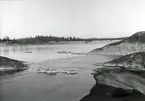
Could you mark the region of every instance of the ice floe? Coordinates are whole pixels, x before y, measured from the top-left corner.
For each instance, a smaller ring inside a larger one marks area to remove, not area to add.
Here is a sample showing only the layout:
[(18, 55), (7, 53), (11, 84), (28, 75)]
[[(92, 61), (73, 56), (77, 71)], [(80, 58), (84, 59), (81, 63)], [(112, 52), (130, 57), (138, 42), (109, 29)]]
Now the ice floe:
[(79, 73), (75, 70), (57, 70), (50, 68), (46, 69), (42, 68), (38, 68), (40, 69), (37, 69), (37, 73), (44, 73), (50, 75), (64, 74), (67, 75), (75, 75)]

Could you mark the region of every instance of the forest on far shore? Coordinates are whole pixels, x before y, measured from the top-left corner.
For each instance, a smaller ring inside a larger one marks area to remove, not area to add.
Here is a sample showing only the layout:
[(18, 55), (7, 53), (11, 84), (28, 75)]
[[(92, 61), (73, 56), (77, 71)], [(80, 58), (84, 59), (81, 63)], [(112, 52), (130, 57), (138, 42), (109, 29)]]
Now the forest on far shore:
[(77, 38), (73, 36), (72, 38), (72, 36), (68, 37), (62, 37), (50, 36), (52, 35), (48, 36), (39, 35), (34, 37), (29, 37), (16, 39), (14, 38), (12, 39), (7, 36), (2, 39), (0, 39), (0, 44), (5, 44), (9, 45), (16, 44), (24, 44), (22, 45), (31, 44), (43, 44), (56, 43), (66, 41), (87, 41), (102, 40), (120, 40), (124, 38), (125, 37), (121, 38)]

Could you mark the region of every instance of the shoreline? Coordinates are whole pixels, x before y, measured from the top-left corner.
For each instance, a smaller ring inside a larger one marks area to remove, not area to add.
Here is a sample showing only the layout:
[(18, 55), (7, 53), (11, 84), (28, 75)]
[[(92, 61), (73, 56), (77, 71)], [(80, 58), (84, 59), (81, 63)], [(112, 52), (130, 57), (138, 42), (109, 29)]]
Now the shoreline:
[(73, 44), (77, 43), (75, 44), (82, 43), (82, 42), (86, 44), (93, 42), (104, 41), (120, 41), (120, 39), (116, 39), (112, 40), (113, 39), (109, 40), (100, 40), (86, 41), (67, 41), (53, 42), (46, 43), (34, 44), (10, 44), (0, 43), (0, 46), (20, 46), (20, 45), (24, 46), (37, 45), (58, 45), (61, 44), (59, 45), (64, 44)]

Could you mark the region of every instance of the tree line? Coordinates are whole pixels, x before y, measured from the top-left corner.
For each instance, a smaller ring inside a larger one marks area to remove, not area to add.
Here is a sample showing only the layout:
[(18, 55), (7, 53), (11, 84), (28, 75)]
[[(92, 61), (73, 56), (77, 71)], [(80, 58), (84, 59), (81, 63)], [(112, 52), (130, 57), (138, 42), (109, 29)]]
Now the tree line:
[(114, 38), (78, 38), (70, 36), (71, 37), (62, 37), (50, 36), (52, 35), (48, 36), (39, 35), (34, 37), (29, 37), (16, 39), (14, 38), (12, 39), (7, 36), (2, 39), (0, 37), (0, 45), (1, 43), (10, 45), (13, 44), (24, 44), (22, 45), (31, 44), (45, 44), (54, 43), (58, 43), (64, 41), (84, 41), (89, 42), (95, 40), (100, 40), (98, 41), (103, 40), (121, 40), (126, 38), (128, 37)]
[(86, 39), (79, 38), (73, 37), (69, 36), (71, 37), (62, 37), (50, 36), (52, 35), (48, 36), (39, 35), (34, 37), (29, 37), (17, 39), (13, 38), (15, 39), (11, 39), (7, 36), (2, 39), (0, 39), (0, 43), (9, 44), (46, 44), (51, 42), (55, 42), (68, 41), (85, 41)]

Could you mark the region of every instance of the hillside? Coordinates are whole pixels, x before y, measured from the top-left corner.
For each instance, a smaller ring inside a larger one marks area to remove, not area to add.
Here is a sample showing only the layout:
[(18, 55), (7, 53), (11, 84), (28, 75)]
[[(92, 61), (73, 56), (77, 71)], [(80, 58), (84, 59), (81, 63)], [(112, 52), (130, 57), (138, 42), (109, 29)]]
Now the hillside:
[(103, 47), (95, 49), (88, 53), (93, 54), (104, 54), (119, 55), (124, 55), (136, 52), (144, 52), (145, 50), (145, 31), (140, 31), (142, 32), (138, 32), (129, 37), (117, 42), (116, 42), (106, 45)]
[(145, 42), (145, 31), (140, 31), (142, 32), (138, 32), (133, 35), (130, 37), (123, 40), (123, 42), (134, 43), (138, 42), (143, 43)]

